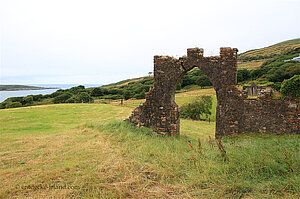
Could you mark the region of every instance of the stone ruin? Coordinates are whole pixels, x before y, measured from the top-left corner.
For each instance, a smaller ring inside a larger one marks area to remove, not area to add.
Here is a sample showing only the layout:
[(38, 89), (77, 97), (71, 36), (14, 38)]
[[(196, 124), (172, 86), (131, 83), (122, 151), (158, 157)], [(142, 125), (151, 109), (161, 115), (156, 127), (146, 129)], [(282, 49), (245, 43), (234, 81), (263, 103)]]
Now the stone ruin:
[(248, 85), (244, 91), (245, 93), (246, 91), (248, 95), (255, 96), (262, 96), (260, 95), (266, 94), (267, 90), (267, 87), (261, 86), (257, 86), (253, 81), (252, 83), (249, 87)]
[(285, 100), (273, 99), (267, 95), (257, 99), (247, 99), (248, 95), (236, 89), (237, 79), (237, 54), (238, 50), (235, 48), (220, 48), (220, 56), (206, 57), (203, 56), (203, 49), (195, 48), (187, 49), (187, 55), (178, 59), (168, 56), (154, 56), (154, 88), (149, 90), (146, 94), (146, 101), (138, 107), (134, 109), (131, 116), (127, 120), (139, 126), (153, 127), (157, 133), (161, 134), (176, 135), (180, 135), (180, 108), (175, 102), (175, 91), (178, 83), (187, 72), (196, 67), (202, 70), (210, 79), (216, 92), (217, 99), (215, 136), (220, 137), (234, 134), (250, 132), (261, 132), (278, 133), (282, 134), (287, 133), (295, 133), (299, 134), (300, 112), (299, 99), (293, 100)]

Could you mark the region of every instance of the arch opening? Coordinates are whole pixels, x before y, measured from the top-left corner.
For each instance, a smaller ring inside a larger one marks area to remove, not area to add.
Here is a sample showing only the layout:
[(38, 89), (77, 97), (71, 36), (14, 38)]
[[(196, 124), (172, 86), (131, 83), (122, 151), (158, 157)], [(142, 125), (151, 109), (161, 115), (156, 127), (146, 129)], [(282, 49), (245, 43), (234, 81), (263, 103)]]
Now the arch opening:
[[(197, 120), (208, 121), (215, 121), (216, 103), (216, 93), (211, 82), (209, 78), (202, 70), (196, 66), (179, 78), (176, 88), (176, 92), (175, 101), (181, 108), (180, 113), (181, 118)], [(212, 107), (208, 109), (206, 108), (210, 106), (210, 98), (211, 96), (212, 103)], [(202, 96), (210, 96), (203, 99)], [(203, 109), (203, 105), (205, 105), (205, 109)]]

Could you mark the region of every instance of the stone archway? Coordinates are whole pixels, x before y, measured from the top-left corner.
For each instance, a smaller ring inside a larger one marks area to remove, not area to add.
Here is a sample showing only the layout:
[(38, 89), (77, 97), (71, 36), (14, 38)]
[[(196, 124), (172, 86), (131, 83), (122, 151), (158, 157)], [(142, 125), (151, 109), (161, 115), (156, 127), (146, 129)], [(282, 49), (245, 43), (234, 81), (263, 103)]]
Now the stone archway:
[[(146, 101), (141, 105), (133, 110), (132, 115), (127, 119), (131, 122), (139, 126), (153, 127), (159, 134), (180, 135), (180, 111), (178, 106), (174, 100), (174, 96), (177, 84), (181, 79), (185, 73), (196, 67), (200, 68), (210, 79), (216, 92), (217, 98), (216, 121), (216, 129), (215, 136), (219, 137), (235, 133), (250, 132), (270, 132), (279, 133), (277, 131), (291, 133), (298, 132), (299, 126), (294, 123), (299, 124), (300, 120), (296, 119), (300, 112), (299, 101), (293, 102), (288, 101), (282, 102), (270, 99), (254, 99), (248, 100), (246, 95), (239, 91), (235, 86), (237, 82), (237, 54), (238, 50), (235, 48), (220, 48), (220, 56), (208, 57), (203, 57), (203, 49), (195, 48), (187, 49), (187, 55), (178, 59), (168, 56), (154, 56), (154, 88), (149, 90), (146, 94)], [(284, 128), (281, 126), (284, 122)], [(281, 110), (278, 112), (273, 110)]]
[(210, 57), (203, 57), (203, 49), (195, 48), (187, 49), (187, 55), (178, 59), (168, 56), (154, 56), (154, 88), (147, 93), (146, 94), (146, 102), (135, 109), (129, 119), (132, 122), (139, 126), (154, 127), (159, 134), (180, 135), (180, 111), (178, 106), (174, 100), (174, 96), (177, 84), (181, 79), (185, 73), (196, 67), (200, 68), (210, 79), (216, 91), (218, 103), (217, 105), (216, 122), (216, 135), (221, 136), (224, 134), (222, 122), (219, 118), (223, 118), (226, 113), (222, 111), (226, 105), (226, 97), (228, 89), (234, 90), (237, 79), (237, 49), (225, 48), (220, 48), (220, 56)]

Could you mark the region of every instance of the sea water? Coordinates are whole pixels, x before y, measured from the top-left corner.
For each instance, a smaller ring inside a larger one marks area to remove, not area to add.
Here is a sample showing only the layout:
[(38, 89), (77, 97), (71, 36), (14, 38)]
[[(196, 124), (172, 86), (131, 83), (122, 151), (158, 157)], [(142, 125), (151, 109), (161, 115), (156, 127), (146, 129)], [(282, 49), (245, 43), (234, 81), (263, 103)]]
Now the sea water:
[[(78, 86), (78, 84), (31, 84), (30, 86), (46, 87), (51, 88), (58, 88), (56, 89), (51, 89), (33, 90), (29, 90), (11, 91), (0, 91), (0, 103), (4, 101), (8, 98), (13, 97), (22, 97), (30, 95), (37, 95), (41, 94), (43, 95), (50, 94), (58, 90), (59, 89), (67, 89), (76, 86)], [(102, 85), (94, 84), (82, 84), (87, 88), (100, 86)]]

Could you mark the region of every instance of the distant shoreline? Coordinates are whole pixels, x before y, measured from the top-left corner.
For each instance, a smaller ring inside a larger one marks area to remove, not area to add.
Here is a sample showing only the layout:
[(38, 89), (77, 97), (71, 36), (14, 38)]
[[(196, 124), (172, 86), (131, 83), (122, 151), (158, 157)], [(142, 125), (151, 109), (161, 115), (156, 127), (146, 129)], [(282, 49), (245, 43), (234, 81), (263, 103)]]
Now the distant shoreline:
[(0, 93), (2, 91), (19, 91), (34, 90), (39, 90), (54, 89), (61, 89), (59, 88), (27, 88), (29, 89), (23, 88), (25, 89), (0, 89)]
[(55, 89), (59, 89), (60, 88), (54, 87), (40, 87), (32, 86), (16, 85), (0, 85), (0, 91), (22, 91), (37, 90)]

